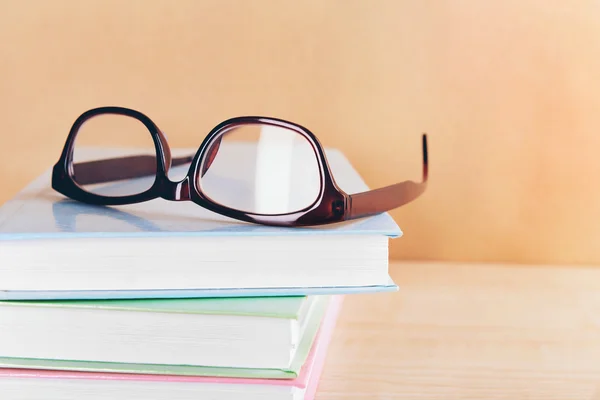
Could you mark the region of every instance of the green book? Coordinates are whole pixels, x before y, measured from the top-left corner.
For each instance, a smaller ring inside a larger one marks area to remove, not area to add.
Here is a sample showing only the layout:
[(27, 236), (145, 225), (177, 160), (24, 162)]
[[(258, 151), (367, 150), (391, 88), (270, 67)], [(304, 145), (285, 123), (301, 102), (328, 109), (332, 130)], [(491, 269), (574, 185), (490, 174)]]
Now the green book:
[(330, 296), (294, 296), (285, 297), (221, 298), (135, 300), (0, 301), (0, 368), (26, 368), (199, 376), (295, 379), (308, 355), (330, 300)]

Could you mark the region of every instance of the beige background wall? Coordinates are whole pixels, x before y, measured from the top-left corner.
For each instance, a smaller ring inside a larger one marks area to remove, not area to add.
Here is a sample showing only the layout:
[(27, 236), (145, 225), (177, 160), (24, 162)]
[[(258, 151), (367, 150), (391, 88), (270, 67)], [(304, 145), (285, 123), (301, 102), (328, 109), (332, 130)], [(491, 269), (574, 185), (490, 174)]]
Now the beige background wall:
[(72, 121), (84, 110), (101, 105), (122, 105), (146, 112), (166, 131), (173, 146), (195, 146), (221, 119), (244, 114), (261, 114), (295, 120), (315, 132), (326, 145), (341, 148), (372, 188), (419, 175), (419, 133), (430, 133), (431, 186), (422, 200), (392, 213), (405, 232), (405, 237), (393, 242), (393, 258), (576, 263), (600, 263), (600, 3), (596, 1), (381, 1), (137, 1), (0, 1), (0, 158), (1, 202), (7, 199), (56, 159)]

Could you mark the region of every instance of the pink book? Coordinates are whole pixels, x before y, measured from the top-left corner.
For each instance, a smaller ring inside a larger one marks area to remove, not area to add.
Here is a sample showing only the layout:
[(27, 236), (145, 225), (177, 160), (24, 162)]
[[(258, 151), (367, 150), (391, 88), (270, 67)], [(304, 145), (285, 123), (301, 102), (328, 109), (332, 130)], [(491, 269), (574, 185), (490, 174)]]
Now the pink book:
[(5, 400), (21, 400), (39, 398), (46, 400), (103, 400), (107, 399), (116, 400), (124, 399), (155, 400), (240, 399), (248, 400), (293, 399), (313, 399), (317, 389), (328, 349), (343, 300), (343, 296), (334, 296), (305, 363), (297, 379), (270, 379), (224, 378), (166, 375), (152, 375), (58, 371), (27, 369), (0, 369), (0, 399)]

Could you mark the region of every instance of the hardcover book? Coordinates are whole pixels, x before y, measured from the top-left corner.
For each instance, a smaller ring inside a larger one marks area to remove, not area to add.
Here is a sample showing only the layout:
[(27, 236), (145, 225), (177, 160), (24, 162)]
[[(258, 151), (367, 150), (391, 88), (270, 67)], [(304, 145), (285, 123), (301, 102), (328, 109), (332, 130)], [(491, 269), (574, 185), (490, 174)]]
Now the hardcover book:
[(208, 376), (280, 378), (296, 377), (305, 361), (330, 302), (330, 296), (310, 296), (306, 297), (228, 298), (62, 301), (0, 301), (0, 367), (21, 367), (49, 369)]
[[(94, 206), (67, 199), (50, 188), (50, 170), (0, 208), (0, 299), (14, 300), (59, 299), (169, 298), (302, 295), (394, 291), (398, 288), (388, 275), (388, 241), (403, 234), (388, 213), (367, 218), (329, 225), (301, 228), (272, 227), (231, 220), (189, 202), (171, 202), (161, 199), (125, 206)], [(369, 188), (341, 152), (330, 149), (328, 157), (339, 187), (351, 193), (360, 192)], [(170, 171), (176, 175), (185, 170), (186, 166), (178, 166)], [(117, 153), (107, 148), (99, 153), (108, 157)]]

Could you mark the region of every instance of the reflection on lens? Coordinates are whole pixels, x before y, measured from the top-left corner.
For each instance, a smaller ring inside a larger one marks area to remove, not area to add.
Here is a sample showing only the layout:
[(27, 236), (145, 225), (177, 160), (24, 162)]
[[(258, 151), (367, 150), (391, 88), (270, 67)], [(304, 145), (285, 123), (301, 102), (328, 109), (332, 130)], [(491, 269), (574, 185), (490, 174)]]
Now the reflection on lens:
[(247, 124), (234, 127), (208, 146), (200, 166), (199, 185), (204, 194), (213, 201), (226, 207), (249, 213), (274, 215), (297, 212), (310, 206), (317, 200), (321, 187), (320, 169), (314, 149), (309, 141), (302, 135), (290, 129), (266, 124)]
[(142, 193), (151, 188), (155, 180), (157, 168), (157, 160), (155, 146), (150, 132), (142, 122), (134, 118), (115, 114), (105, 114), (96, 116), (86, 121), (80, 128), (76, 136), (73, 157), (73, 163), (74, 181), (87, 192), (98, 195), (113, 197), (123, 197)]

